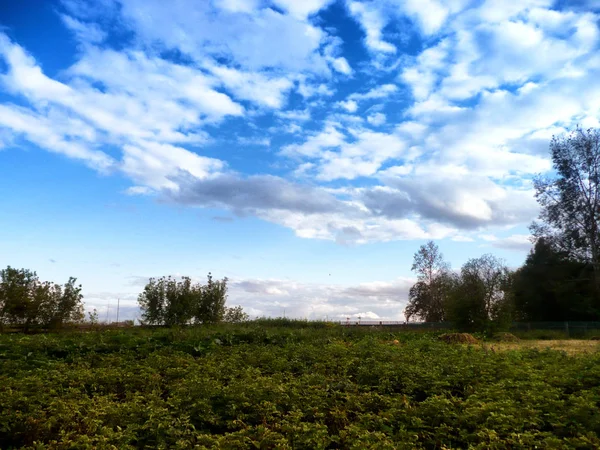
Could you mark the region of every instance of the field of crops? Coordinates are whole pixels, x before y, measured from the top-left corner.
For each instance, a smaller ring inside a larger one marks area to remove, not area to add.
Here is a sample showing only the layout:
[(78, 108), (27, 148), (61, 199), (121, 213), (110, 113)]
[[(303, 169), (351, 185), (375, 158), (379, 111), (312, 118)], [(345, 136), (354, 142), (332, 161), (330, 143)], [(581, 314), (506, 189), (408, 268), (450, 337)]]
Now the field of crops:
[(600, 448), (600, 356), (592, 345), (573, 353), (512, 344), (504, 349), (443, 343), (432, 334), (340, 327), (292, 328), (252, 325), (177, 329), (135, 329), (36, 335), (0, 335), (0, 448), (126, 448), (323, 449), (409, 449)]

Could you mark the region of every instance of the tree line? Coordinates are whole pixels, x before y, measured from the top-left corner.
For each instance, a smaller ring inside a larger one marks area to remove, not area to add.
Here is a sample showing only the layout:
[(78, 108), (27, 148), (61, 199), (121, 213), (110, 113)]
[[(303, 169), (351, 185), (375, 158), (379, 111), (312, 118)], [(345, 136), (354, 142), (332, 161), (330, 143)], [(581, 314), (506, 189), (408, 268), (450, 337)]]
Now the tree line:
[[(71, 277), (64, 285), (40, 280), (36, 272), (26, 269), (17, 269), (9, 266), (0, 271), (0, 329), (5, 326), (18, 327), (26, 331), (34, 328), (57, 329), (69, 324), (81, 324), (85, 322), (82, 287), (76, 283), (76, 278)], [(179, 280), (171, 277), (150, 278), (137, 300), (142, 313), (141, 324), (170, 326), (192, 324), (205, 324), (223, 322), (240, 322), (248, 320), (248, 316), (240, 306), (226, 307), (228, 279), (214, 280), (209, 272), (206, 284), (193, 283), (189, 277), (183, 277)], [(88, 322), (93, 324), (97, 323), (98, 314), (95, 310), (90, 313)]]
[(417, 275), (417, 281), (409, 293), (409, 301), (405, 311), (405, 318), (436, 322), (443, 321), (453, 322), (457, 328), (474, 331), (492, 331), (505, 328), (514, 320), (529, 321), (599, 321), (600, 314), (600, 131), (593, 129), (583, 130), (578, 128), (571, 133), (553, 138), (549, 146), (554, 168), (550, 176), (537, 176), (533, 181), (540, 212), (538, 219), (530, 225), (534, 245), (522, 267), (511, 271), (503, 261), (489, 254), (467, 261), (459, 271), (453, 271), (445, 261), (437, 245), (431, 241), (421, 247), (415, 254), (412, 269)]

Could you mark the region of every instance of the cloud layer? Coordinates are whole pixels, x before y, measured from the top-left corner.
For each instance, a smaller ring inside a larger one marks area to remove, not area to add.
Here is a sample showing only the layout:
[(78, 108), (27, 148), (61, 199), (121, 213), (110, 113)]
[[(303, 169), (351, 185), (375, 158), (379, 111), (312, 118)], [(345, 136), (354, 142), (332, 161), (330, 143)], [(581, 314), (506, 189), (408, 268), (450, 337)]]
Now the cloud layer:
[[(77, 160), (102, 173), (124, 175), (130, 182), (129, 195), (153, 195), (185, 206), (218, 208), (240, 216), (251, 215), (293, 229), (299, 237), (334, 240), (342, 244), (433, 238), (475, 239), (486, 230), (503, 230), (506, 247), (523, 249), (523, 229), (537, 214), (531, 183), (532, 175), (551, 169), (546, 152), (548, 138), (576, 125), (597, 126), (600, 107), (600, 60), (597, 4), (583, 2), (573, 5), (544, 0), (514, 2), (454, 0), (401, 1), (313, 0), (302, 2), (283, 0), (213, 0), (204, 2), (143, 0), (106, 0), (86, 3), (66, 0), (57, 5), (56, 18), (72, 35), (73, 64), (56, 73), (45, 72), (42, 60), (11, 37), (11, 30), (0, 33), (0, 87), (6, 100), (0, 105), (0, 147), (15, 147), (24, 143)], [(257, 145), (267, 154), (263, 165), (251, 164)], [(242, 152), (249, 164), (232, 165), (233, 152)]]

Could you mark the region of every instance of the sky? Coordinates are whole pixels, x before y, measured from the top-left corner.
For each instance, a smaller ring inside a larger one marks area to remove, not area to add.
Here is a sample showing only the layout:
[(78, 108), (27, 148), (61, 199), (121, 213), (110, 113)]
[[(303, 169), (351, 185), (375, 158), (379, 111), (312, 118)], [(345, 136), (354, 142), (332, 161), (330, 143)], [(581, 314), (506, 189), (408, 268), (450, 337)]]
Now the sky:
[(539, 214), (531, 180), (552, 170), (548, 149), (550, 138), (577, 127), (597, 127), (600, 116), (600, 0), (501, 0), (171, 0), (22, 0), (0, 2), (0, 265), (34, 269), (42, 279), (63, 283), (72, 275), (82, 283), (87, 309), (97, 308), (101, 320), (114, 320), (118, 298), (121, 318), (138, 318), (136, 298), (149, 277), (184, 274), (202, 281), (210, 270), (216, 278), (229, 277), (229, 305), (242, 305), (250, 315), (345, 320), (349, 318), (401, 321), (414, 275), (410, 270), (414, 252), (427, 240), (434, 240), (454, 269), (486, 252), (495, 254), (513, 268), (522, 264), (530, 248), (528, 226)]

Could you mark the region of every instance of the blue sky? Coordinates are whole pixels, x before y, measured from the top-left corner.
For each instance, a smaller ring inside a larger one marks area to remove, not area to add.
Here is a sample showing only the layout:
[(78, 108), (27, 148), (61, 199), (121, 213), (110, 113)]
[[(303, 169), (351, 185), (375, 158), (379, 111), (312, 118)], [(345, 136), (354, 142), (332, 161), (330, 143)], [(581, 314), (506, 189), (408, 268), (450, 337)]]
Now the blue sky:
[(547, 147), (551, 137), (577, 126), (597, 127), (600, 111), (599, 1), (410, 0), (208, 0), (204, 2), (145, 0), (46, 1), (1, 2), (0, 8), (0, 264), (35, 269), (44, 280), (65, 281), (72, 274), (83, 283), (88, 308), (97, 307), (103, 317), (107, 303), (122, 298), (123, 317), (136, 317), (135, 297), (148, 277), (172, 274), (189, 275), (202, 279), (207, 272), (231, 278), (230, 303), (242, 305), (253, 315), (309, 317), (401, 319), (412, 279), (410, 268), (414, 251), (429, 238), (436, 241), (453, 267), (489, 251), (515, 266), (521, 264), (529, 248), (527, 225), (538, 215), (531, 182), (533, 175), (551, 170)]

